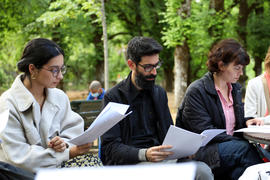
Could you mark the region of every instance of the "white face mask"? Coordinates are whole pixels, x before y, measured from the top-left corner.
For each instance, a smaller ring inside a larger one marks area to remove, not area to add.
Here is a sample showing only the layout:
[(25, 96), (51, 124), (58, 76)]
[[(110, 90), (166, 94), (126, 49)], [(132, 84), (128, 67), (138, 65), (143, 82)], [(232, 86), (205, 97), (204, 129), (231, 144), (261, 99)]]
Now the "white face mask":
[(92, 96), (94, 97), (98, 97), (99, 95), (99, 93), (93, 93)]

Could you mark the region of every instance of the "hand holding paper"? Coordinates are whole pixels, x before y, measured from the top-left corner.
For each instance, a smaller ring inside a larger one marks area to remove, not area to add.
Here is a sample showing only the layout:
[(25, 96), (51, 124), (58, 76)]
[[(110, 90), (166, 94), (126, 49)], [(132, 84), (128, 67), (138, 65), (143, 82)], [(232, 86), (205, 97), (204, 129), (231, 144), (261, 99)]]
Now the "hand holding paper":
[(121, 120), (131, 113), (125, 114), (127, 110), (129, 107), (129, 105), (122, 104), (111, 102), (109, 102), (105, 108), (102, 111), (91, 125), (84, 133), (77, 137), (70, 140), (69, 142), (76, 145), (80, 145), (92, 142), (111, 128)]
[(225, 131), (225, 129), (211, 129), (203, 131), (201, 134), (197, 134), (183, 129), (178, 127), (173, 126), (171, 125), (169, 129), (163, 142), (163, 145), (172, 145), (173, 147), (168, 151), (172, 151), (174, 154), (168, 157), (167, 159), (177, 159), (193, 155), (194, 154), (198, 151), (200, 147), (204, 146), (213, 138), (217, 135)]

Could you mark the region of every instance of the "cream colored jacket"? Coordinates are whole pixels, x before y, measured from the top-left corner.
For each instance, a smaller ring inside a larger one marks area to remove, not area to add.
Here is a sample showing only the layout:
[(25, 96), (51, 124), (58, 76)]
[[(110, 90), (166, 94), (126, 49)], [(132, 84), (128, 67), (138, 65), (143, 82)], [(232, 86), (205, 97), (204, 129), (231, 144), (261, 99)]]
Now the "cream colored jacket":
[[(64, 152), (56, 152), (52, 149), (47, 147), (48, 141), (57, 135), (64, 139), (66, 142), (70, 139), (79, 135), (83, 132), (83, 125), (84, 127), (83, 119), (76, 113), (71, 110), (69, 99), (64, 92), (56, 88), (47, 89), (47, 95), (41, 113), (39, 105), (32, 95), (23, 84), (19, 75), (17, 76), (10, 89), (3, 93), (0, 98), (0, 112), (2, 112), (4, 108), (9, 108), (9, 118), (5, 129), (1, 132), (0, 137), (2, 141), (0, 148), (0, 160), (33, 172), (35, 172), (40, 168), (54, 168), (60, 166), (62, 162), (69, 159), (69, 151), (68, 147)], [(69, 147), (73, 146), (69, 143)]]
[(264, 117), (267, 109), (264, 91), (262, 80), (262, 77), (264, 74), (261, 75), (256, 77), (250, 80), (248, 83), (245, 96), (245, 103), (244, 105), (245, 117), (252, 117), (260, 119), (263, 119), (266, 124), (270, 123), (270, 115)]

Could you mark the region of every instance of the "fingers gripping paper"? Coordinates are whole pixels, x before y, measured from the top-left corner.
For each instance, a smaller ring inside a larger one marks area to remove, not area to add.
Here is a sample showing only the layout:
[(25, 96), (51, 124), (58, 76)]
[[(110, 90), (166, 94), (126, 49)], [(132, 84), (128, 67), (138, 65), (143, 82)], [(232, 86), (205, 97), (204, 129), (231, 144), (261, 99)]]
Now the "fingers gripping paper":
[(204, 146), (212, 139), (217, 135), (227, 130), (223, 129), (209, 129), (204, 131), (200, 134), (194, 133), (181, 128), (177, 127), (171, 125), (169, 129), (163, 142), (163, 145), (172, 145), (172, 148), (167, 151), (172, 151), (174, 153), (167, 158), (168, 159), (177, 159), (189, 156), (194, 154), (198, 151), (200, 147)]

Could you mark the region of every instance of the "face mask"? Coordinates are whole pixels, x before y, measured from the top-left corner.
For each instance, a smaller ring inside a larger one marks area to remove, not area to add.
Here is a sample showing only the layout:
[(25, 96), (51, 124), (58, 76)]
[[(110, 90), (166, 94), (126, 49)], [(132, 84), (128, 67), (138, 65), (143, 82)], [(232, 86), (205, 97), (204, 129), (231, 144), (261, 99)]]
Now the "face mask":
[(156, 75), (153, 75), (145, 76), (137, 70), (136, 69), (136, 74), (137, 74), (135, 78), (135, 82), (137, 86), (143, 89), (149, 90), (152, 89), (155, 83), (155, 80), (150, 81), (146, 79), (151, 78), (156, 78)]
[(93, 93), (92, 96), (94, 97), (98, 97), (99, 95), (99, 93)]

